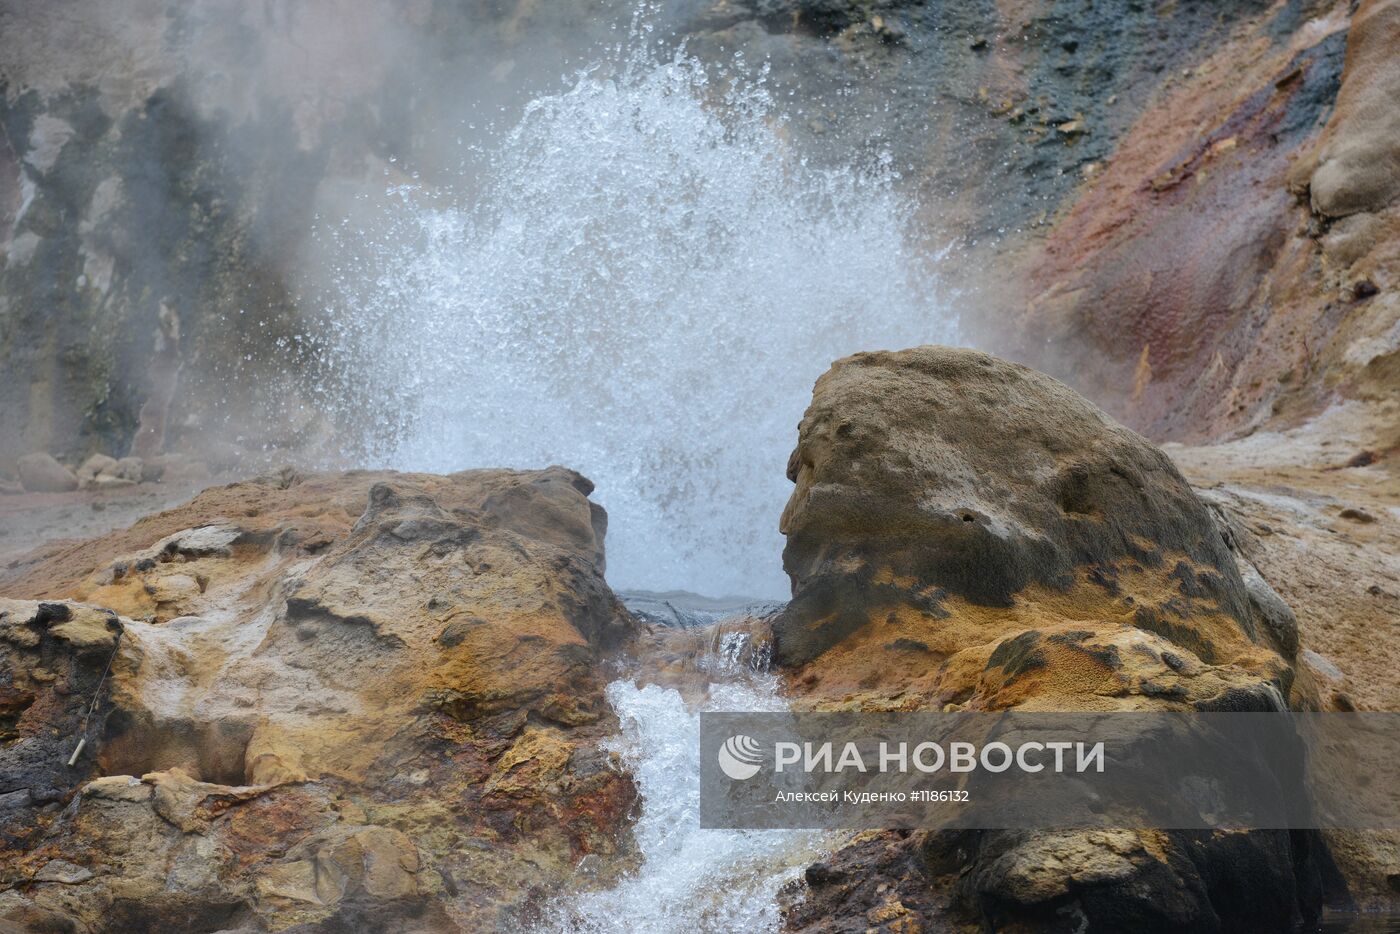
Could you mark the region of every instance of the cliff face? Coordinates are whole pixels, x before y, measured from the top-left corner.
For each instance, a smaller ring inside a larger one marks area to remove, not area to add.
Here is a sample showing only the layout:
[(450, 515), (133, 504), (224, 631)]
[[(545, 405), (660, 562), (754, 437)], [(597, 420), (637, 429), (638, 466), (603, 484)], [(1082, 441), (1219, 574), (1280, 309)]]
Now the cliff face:
[(1349, 18), (1346, 4), (1321, 13), (1280, 42), (1251, 29), (1238, 32), (1162, 89), (1091, 178), (1070, 199), (1043, 241), (1024, 253), (1028, 296), (1019, 352), (1075, 384), (1127, 422), (1155, 436), (1200, 442), (1271, 425), (1293, 426), (1340, 400), (1359, 402), (1354, 433), (1362, 447), (1392, 448), (1399, 437), (1393, 408), (1400, 314), (1394, 291), (1396, 252), (1396, 147), (1400, 145), (1394, 114), (1377, 101), (1395, 99), (1397, 75), (1393, 52), (1400, 35), (1395, 5), (1366, 1)]
[(458, 164), (464, 126), (527, 94), (535, 79), (489, 74), (519, 56), (558, 79), (563, 52), (547, 47), (604, 31), (615, 17), (592, 22), (581, 9), (536, 15), (540, 27), (525, 37), (511, 15), (439, 3), (275, 2), (254, 7), (213, 4), (172, 5), (144, 0), (80, 4), (62, 11), (18, 0), (0, 7), (0, 366), (0, 470), (11, 476), (17, 457), (41, 449), (75, 462), (93, 450), (126, 455), (140, 431), (148, 448), (184, 446), (209, 451), (211, 440), (294, 450), (319, 443), (315, 392), (342, 384), (317, 368), (316, 343), (324, 331), (314, 282), (298, 275), (319, 208), (352, 200), (355, 192), (408, 180), (407, 173)]

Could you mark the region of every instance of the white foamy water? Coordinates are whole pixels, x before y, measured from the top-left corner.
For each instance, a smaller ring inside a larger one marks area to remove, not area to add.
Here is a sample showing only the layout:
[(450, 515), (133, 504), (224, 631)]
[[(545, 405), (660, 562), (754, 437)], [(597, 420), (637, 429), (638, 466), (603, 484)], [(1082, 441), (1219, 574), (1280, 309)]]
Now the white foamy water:
[(561, 462), (590, 476), (610, 517), (608, 576), (613, 585), (768, 597), (786, 594), (777, 519), (790, 489), (784, 470), (814, 381), (834, 359), (861, 349), (893, 348), (956, 338), (950, 316), (936, 304), (932, 261), (912, 245), (912, 207), (887, 164), (830, 171), (810, 166), (787, 145), (784, 118), (758, 80), (718, 83), (690, 58), (624, 52), (578, 76), (563, 92), (533, 100), (515, 128), (487, 145), (486, 169), (450, 188), (396, 188), (387, 215), (372, 224), (347, 224), (326, 235), (339, 255), (333, 358), (359, 387), (350, 420), (363, 425), (380, 460), (398, 468), (448, 471), (481, 466), (537, 467)]
[(781, 924), (776, 892), (822, 854), (825, 836), (815, 831), (737, 831), (703, 830), (699, 827), (699, 709), (749, 711), (786, 710), (771, 675), (752, 675), (736, 682), (712, 685), (710, 699), (700, 708), (689, 708), (674, 689), (616, 681), (607, 688), (607, 697), (622, 722), (622, 737), (616, 747), (624, 765), (634, 777), (642, 797), (642, 810), (633, 830), (643, 858), (639, 871), (613, 889), (579, 896), (555, 907), (545, 929), (563, 934), (695, 934), (775, 931)]

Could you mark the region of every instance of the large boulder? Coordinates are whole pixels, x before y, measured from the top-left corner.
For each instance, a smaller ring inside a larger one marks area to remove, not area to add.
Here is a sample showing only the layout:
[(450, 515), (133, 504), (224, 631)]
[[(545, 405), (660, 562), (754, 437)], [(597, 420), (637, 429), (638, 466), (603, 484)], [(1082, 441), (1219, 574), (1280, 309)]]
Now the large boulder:
[(77, 489), (79, 485), (78, 477), (66, 467), (50, 455), (43, 452), (34, 452), (18, 458), (17, 467), (21, 484), (26, 492), (67, 492)]
[(1400, 107), (1395, 106), (1400, 94), (1400, 60), (1395, 53), (1400, 37), (1400, 3), (1395, 0), (1367, 0), (1358, 6), (1348, 31), (1344, 82), (1337, 96), (1336, 107), (1314, 154), (1300, 165), (1300, 171), (1312, 170), (1309, 184), (1312, 208), (1318, 213), (1332, 218), (1382, 210), (1400, 195)]
[[(1201, 501), (1163, 453), (1052, 378), (976, 351), (923, 347), (894, 353), (862, 353), (839, 361), (818, 381), (788, 471), (796, 486), (781, 520), (794, 599), (773, 621), (774, 652), (800, 705), (830, 709), (1275, 710), (1285, 707), (1293, 687), (1298, 635), (1292, 613), (1256, 570), (1231, 550), (1228, 525)], [(807, 899), (788, 915), (791, 927), (819, 929), (837, 915), (905, 917), (922, 904), (994, 926), (1024, 923), (1068, 930), (1277, 930), (1318, 914), (1324, 895), (1338, 890), (1336, 873), (1318, 835), (1310, 833), (1207, 834), (1151, 831), (1002, 832), (881, 835), (859, 839), (808, 876)]]
[[(968, 682), (965, 650), (1018, 638), (1021, 653), (1056, 652), (1046, 641), (1057, 622), (1091, 630), (1093, 640), (1132, 640), (1157, 648), (1183, 648), (1221, 678), (1205, 692), (1234, 680), (1233, 670), (1256, 672), (1249, 683), (1287, 695), (1297, 630), (1290, 619), (1267, 611), (1254, 599), (1213, 516), (1162, 452), (1050, 377), (978, 352), (926, 346), (897, 353), (862, 353), (839, 361), (818, 381), (788, 468), (796, 487), (782, 516), (785, 567), (792, 581), (793, 601), (774, 623), (777, 660), (788, 666), (806, 665), (835, 650), (844, 658), (855, 643), (883, 654), (912, 654), (929, 677), (897, 686), (907, 697), (915, 689), (938, 701), (1002, 707), (1028, 699), (986, 679)], [(1054, 692), (1097, 696), (1101, 684), (1064, 684)], [(875, 644), (880, 639), (901, 640), (896, 651)]]
[[(0, 584), (0, 593), (62, 593), (76, 601), (0, 601), (0, 788), (30, 789), (0, 810), (0, 919), (83, 931), (368, 926), (388, 930), (483, 930), (522, 924), (588, 853), (603, 857), (595, 885), (631, 863), (628, 812), (637, 792), (603, 747), (617, 723), (603, 696), (605, 655), (631, 639), (635, 624), (601, 577), (605, 514), (587, 498), (592, 484), (569, 470), (475, 471), (445, 476), (363, 472), (305, 477), (292, 472), (207, 491), (190, 503), (98, 540), (63, 549)], [(71, 768), (65, 764), (80, 737), (87, 743)]]

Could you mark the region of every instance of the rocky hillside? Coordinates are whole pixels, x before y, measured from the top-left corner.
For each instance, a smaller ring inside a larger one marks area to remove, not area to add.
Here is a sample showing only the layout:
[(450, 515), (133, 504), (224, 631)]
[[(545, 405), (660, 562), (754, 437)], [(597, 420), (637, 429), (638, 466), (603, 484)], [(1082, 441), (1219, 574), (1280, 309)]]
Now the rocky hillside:
[(1393, 448), (1400, 438), (1394, 407), (1400, 312), (1396, 291), (1400, 129), (1392, 103), (1400, 89), (1400, 71), (1393, 52), (1400, 39), (1400, 5), (1367, 0), (1350, 15), (1347, 5), (1321, 12), (1281, 39), (1245, 29), (1172, 78), (1060, 212), (1043, 240), (1025, 253), (1026, 308), (1020, 347), (1045, 368), (1065, 376), (1120, 417), (1157, 437), (1199, 442), (1270, 425), (1292, 426), (1343, 400), (1355, 400), (1368, 411), (1365, 447)]
[[(1338, 398), (1378, 399), (1394, 384), (1393, 201), (1397, 187), (1393, 2), (1244, 1), (974, 4), (725, 1), (660, 4), (646, 16), (655, 33), (720, 66), (763, 61), (793, 149), (814, 160), (856, 164), (885, 154), (920, 199), (934, 240), (962, 242), (962, 262), (945, 264), (964, 289), (979, 342), (1060, 375), (1132, 426), (1158, 437), (1197, 441), (1314, 413)], [(344, 436), (329, 431), (319, 393), (347, 391), (347, 374), (317, 368), (324, 331), (311, 229), (352, 216), (355, 201), (400, 181), (459, 179), (481, 127), (509, 125), (525, 100), (624, 35), (633, 6), (609, 0), (567, 4), (359, 3), (348, 17), (337, 0), (227, 7), (134, 0), (53, 10), (15, 0), (0, 7), (0, 356), (0, 473), (12, 475), (19, 455), (44, 450), (76, 466), (86, 455), (193, 449), (225, 460), (265, 449), (323, 451)]]

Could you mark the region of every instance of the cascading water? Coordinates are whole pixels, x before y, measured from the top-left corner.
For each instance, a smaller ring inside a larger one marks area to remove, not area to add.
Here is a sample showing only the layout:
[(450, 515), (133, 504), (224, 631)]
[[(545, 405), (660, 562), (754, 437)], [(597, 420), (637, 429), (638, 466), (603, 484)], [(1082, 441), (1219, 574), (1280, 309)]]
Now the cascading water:
[[(611, 934), (620, 930), (641, 934), (689, 934), (772, 931), (781, 927), (776, 892), (822, 854), (828, 835), (813, 831), (709, 831), (699, 828), (699, 710), (773, 711), (786, 709), (774, 677), (736, 661), (742, 646), (719, 645), (700, 665), (721, 680), (710, 686), (708, 698), (698, 709), (687, 705), (675, 689), (620, 680), (610, 684), (606, 693), (622, 724), (622, 737), (614, 746), (625, 768), (633, 775), (642, 797), (642, 809), (633, 830), (643, 861), (638, 871), (613, 889), (582, 894), (553, 907), (543, 930), (560, 934)], [(730, 633), (735, 640), (747, 635)]]
[(785, 120), (760, 80), (715, 79), (688, 56), (619, 51), (611, 61), (582, 72), (566, 91), (530, 102), (517, 126), (485, 149), (486, 170), (446, 190), (413, 183), (394, 190), (389, 217), (374, 227), (351, 223), (332, 227), (328, 238), (339, 255), (331, 357), (359, 385), (350, 420), (368, 425), (377, 458), (398, 468), (447, 471), (484, 466), (536, 467), (561, 462), (590, 476), (609, 515), (608, 575), (613, 585), (767, 597), (785, 595), (776, 520), (789, 491), (783, 470), (814, 381), (834, 359), (854, 351), (954, 339), (954, 324), (936, 302), (932, 261), (912, 240), (913, 209), (889, 164), (833, 170), (811, 166), (785, 143)]

